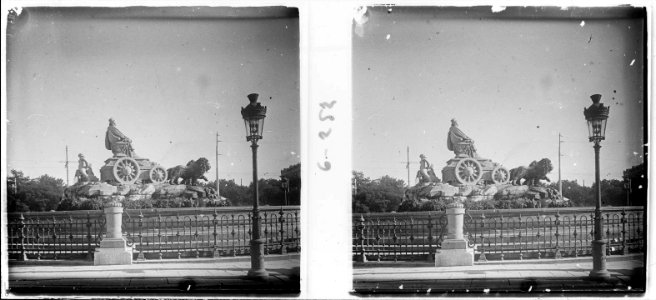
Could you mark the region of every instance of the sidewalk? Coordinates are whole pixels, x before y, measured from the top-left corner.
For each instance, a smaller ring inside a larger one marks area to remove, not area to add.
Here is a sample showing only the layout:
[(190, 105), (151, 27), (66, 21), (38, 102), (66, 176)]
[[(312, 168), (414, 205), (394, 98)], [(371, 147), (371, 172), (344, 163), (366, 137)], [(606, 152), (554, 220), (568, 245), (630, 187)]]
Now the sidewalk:
[(246, 277), (247, 273), (250, 268), (250, 257), (206, 259), (191, 259), (146, 261), (142, 262), (134, 261), (132, 265), (104, 266), (94, 266), (92, 261), (40, 261), (10, 262), (8, 269), (9, 281), (9, 292), (17, 296), (40, 294), (74, 295), (78, 294), (107, 296), (151, 293), (180, 295), (259, 294), (298, 294), (300, 290), (299, 254), (290, 255), (270, 255), (265, 257), (265, 267), (270, 275), (268, 280), (264, 281), (253, 280)]
[(441, 294), (465, 294), (472, 296), (490, 294), (544, 294), (555, 296), (564, 293), (583, 293), (588, 294), (597, 292), (632, 293), (644, 292), (645, 288), (644, 266), (643, 255), (634, 255), (607, 257), (607, 268), (611, 275), (611, 279), (604, 282), (593, 281), (587, 277), (592, 267), (592, 257), (553, 260), (495, 261), (484, 263), (475, 263), (474, 266), (446, 267), (435, 268), (432, 262), (371, 262), (354, 264), (354, 289), (356, 293), (367, 294), (386, 294), (415, 293), (435, 296)]

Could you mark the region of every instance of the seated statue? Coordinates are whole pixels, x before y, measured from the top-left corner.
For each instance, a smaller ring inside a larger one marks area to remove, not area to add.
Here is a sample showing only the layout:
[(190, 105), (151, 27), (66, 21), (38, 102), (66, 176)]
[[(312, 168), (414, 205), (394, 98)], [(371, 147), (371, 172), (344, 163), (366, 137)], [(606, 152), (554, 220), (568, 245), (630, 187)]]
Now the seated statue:
[(123, 156), (134, 157), (135, 155), (134, 150), (131, 143), (132, 141), (119, 130), (116, 126), (116, 124), (113, 118), (109, 118), (109, 125), (106, 134), (105, 143), (106, 149), (111, 150), (114, 156)]
[(474, 141), (465, 134), (458, 128), (458, 124), (456, 120), (452, 118), (451, 122), (451, 126), (448, 133), (447, 142), (447, 146), (448, 150), (453, 151), (457, 156), (462, 157), (466, 157), (477, 158), (478, 156), (474, 145)]
[(440, 182), (440, 180), (436, 175), (433, 168), (433, 165), (428, 162), (425, 155), (421, 153), (420, 158), (420, 169), (417, 173), (417, 174), (416, 178), (419, 179), (419, 183), (425, 183), (423, 184), (434, 182)]

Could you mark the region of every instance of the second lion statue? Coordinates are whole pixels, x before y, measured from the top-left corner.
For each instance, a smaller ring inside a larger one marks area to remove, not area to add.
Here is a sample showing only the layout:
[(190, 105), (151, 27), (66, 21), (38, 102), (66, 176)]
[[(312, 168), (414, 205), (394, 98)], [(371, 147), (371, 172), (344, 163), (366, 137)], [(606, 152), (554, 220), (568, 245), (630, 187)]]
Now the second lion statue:
[(541, 180), (551, 181), (545, 176), (554, 169), (551, 162), (548, 158), (544, 158), (539, 161), (533, 161), (528, 167), (522, 166), (515, 168), (510, 170), (510, 180), (513, 185), (520, 185), (522, 179), (525, 179), (524, 184), (527, 185), (532, 186), (536, 184)]
[(186, 166), (179, 165), (175, 167), (167, 169), (167, 172), (170, 184), (178, 184), (179, 179), (182, 179), (182, 184), (192, 185), (195, 186), (198, 179), (204, 179), (205, 181), (209, 181), (204, 175), (211, 167), (209, 162), (206, 158), (202, 157), (195, 161), (192, 160), (188, 162)]

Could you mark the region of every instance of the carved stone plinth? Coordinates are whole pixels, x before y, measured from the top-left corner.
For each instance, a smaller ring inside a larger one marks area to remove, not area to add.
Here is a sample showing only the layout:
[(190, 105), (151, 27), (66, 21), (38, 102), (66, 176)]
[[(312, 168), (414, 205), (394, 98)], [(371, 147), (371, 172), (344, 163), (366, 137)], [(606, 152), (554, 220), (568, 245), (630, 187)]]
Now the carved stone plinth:
[(100, 242), (100, 247), (96, 249), (94, 256), (94, 265), (127, 265), (132, 264), (132, 248), (128, 246), (122, 235), (122, 218), (123, 208), (120, 202), (112, 201), (104, 204), (104, 209), (106, 220), (106, 226), (107, 230), (106, 237)]
[(474, 256), (473, 249), (468, 247), (468, 243), (463, 234), (463, 217), (465, 210), (462, 203), (456, 202), (450, 204), (446, 211), (448, 223), (447, 231), (448, 233), (447, 238), (442, 242), (441, 249), (436, 251), (435, 258), (435, 267), (460, 266), (473, 266)]

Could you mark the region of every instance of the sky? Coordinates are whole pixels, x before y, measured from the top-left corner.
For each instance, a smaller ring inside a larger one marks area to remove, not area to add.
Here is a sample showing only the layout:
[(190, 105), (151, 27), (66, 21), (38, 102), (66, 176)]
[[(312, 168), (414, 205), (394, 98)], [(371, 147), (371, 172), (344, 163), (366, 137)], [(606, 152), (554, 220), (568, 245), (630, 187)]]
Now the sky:
[(371, 7), (353, 24), (353, 169), (373, 179), (386, 175), (407, 181), (406, 148), (410, 148), (410, 182), (414, 185), (420, 153), (426, 155), (441, 178), (441, 170), (454, 155), (445, 145), (451, 118), (457, 119), (460, 129), (474, 140), (479, 154), (510, 169), (544, 158), (550, 158), (555, 169), (547, 176), (555, 183), (558, 179), (558, 135), (562, 133), (561, 164), (562, 178), (590, 185), (594, 182), (594, 150), (589, 140), (583, 109), (591, 105), (590, 94), (602, 94), (602, 102), (610, 107), (605, 140), (601, 144), (601, 179), (621, 179), (623, 170), (644, 162), (643, 137), (645, 105), (644, 74), (644, 19), (626, 16), (636, 12), (629, 8), (509, 8), (494, 14), (489, 7), (467, 8), (437, 8)]
[(136, 154), (169, 168), (203, 157), (210, 161), (211, 169), (206, 175), (210, 181), (216, 179), (215, 133), (219, 132), (219, 177), (249, 184), (252, 179), (252, 155), (240, 109), (248, 104), (247, 94), (260, 93), (259, 101), (268, 108), (258, 152), (258, 168), (260, 178), (279, 178), (281, 169), (300, 162), (299, 38), (298, 11), (281, 7), (261, 8), (213, 8), (205, 7), (161, 8), (24, 8), (14, 22), (7, 26), (7, 168), (20, 170), (32, 178), (45, 174), (66, 180), (66, 146), (69, 152), (71, 185), (77, 164), (77, 153), (83, 153), (97, 176), (105, 160), (113, 155), (105, 149), (104, 140), (109, 118), (114, 118), (119, 129), (132, 140)]

